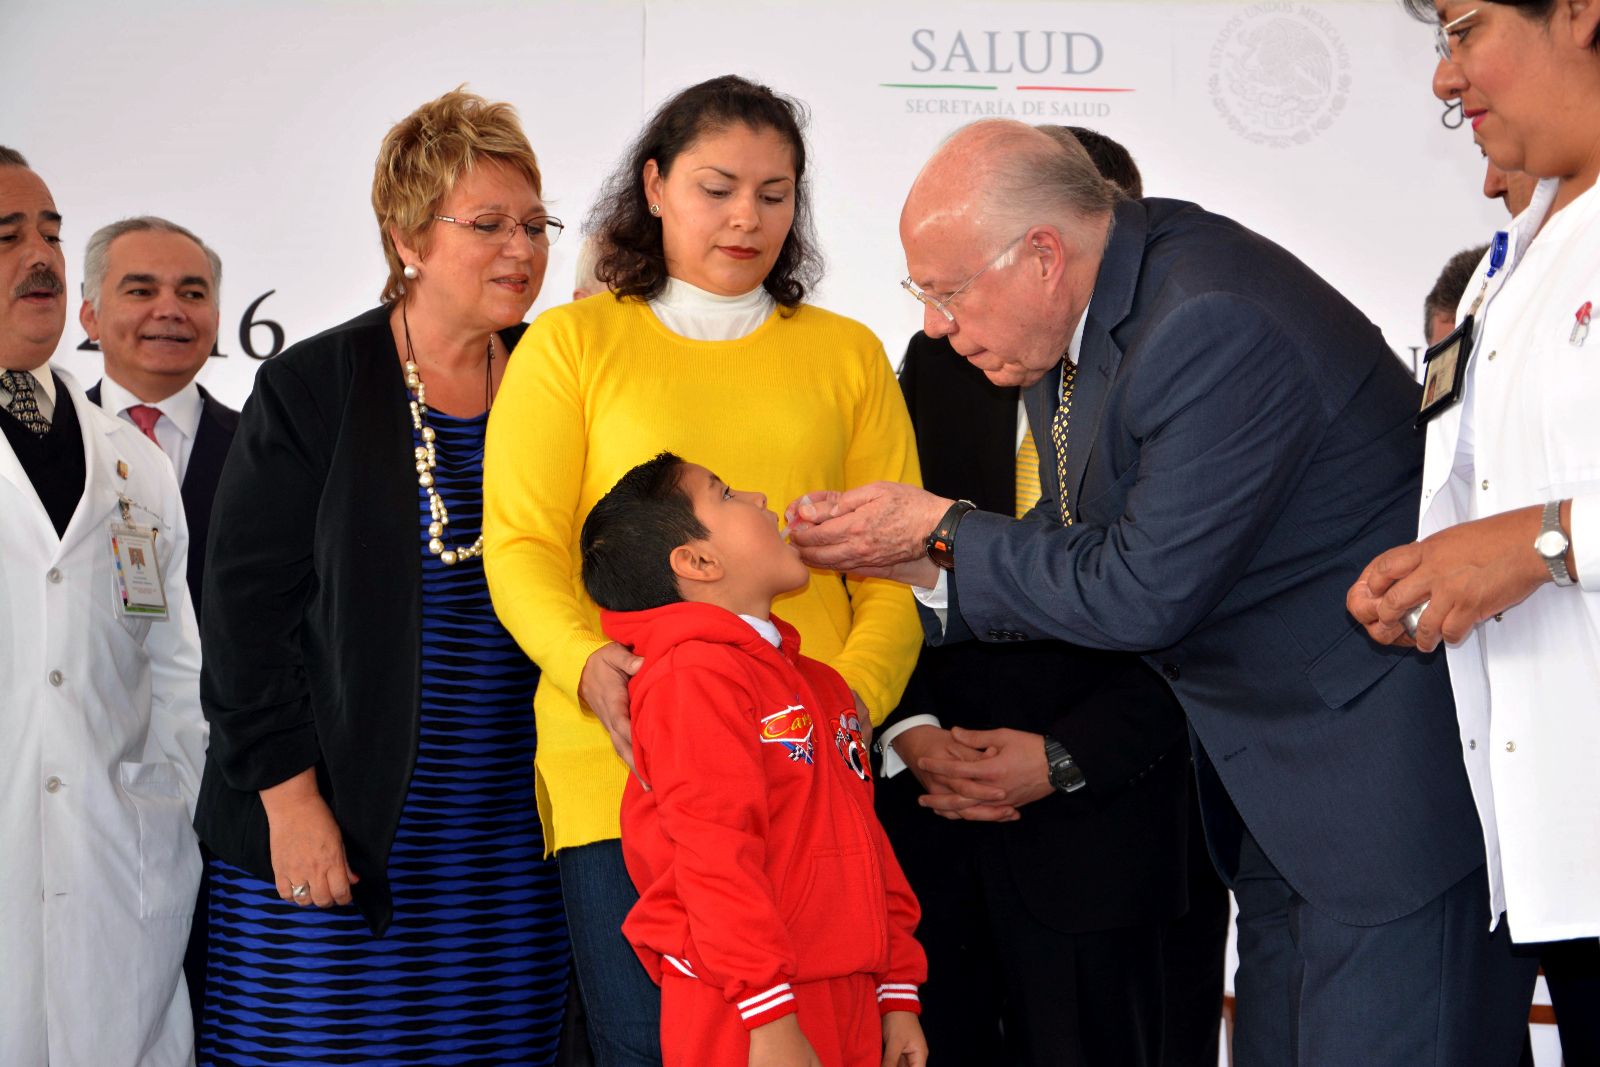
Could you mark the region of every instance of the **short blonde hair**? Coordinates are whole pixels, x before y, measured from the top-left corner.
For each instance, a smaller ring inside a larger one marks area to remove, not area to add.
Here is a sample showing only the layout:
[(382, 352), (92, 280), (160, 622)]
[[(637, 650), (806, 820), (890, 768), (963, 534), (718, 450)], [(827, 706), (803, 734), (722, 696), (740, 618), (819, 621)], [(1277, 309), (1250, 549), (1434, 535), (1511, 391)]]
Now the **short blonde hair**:
[(536, 195), (542, 196), (542, 179), (537, 159), (521, 127), (515, 108), (505, 102), (490, 102), (459, 87), (423, 105), (392, 128), (385, 137), (377, 157), (371, 198), (379, 227), (389, 274), (380, 298), (385, 305), (398, 301), (405, 291), (402, 263), (390, 230), (397, 229), (407, 241), (425, 249), (438, 206), (464, 175), (480, 162), (490, 161), (504, 164), (528, 179)]

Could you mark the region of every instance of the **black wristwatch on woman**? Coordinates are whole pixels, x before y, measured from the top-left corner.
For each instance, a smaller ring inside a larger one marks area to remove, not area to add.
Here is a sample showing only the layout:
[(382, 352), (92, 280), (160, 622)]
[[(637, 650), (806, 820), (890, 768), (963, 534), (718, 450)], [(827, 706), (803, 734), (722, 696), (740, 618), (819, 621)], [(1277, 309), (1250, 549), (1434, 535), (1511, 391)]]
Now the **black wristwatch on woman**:
[(937, 566), (946, 571), (953, 570), (955, 564), (954, 557), (955, 531), (958, 525), (966, 513), (976, 509), (976, 504), (967, 500), (957, 500), (948, 509), (933, 532), (926, 538), (924, 544), (927, 555)]

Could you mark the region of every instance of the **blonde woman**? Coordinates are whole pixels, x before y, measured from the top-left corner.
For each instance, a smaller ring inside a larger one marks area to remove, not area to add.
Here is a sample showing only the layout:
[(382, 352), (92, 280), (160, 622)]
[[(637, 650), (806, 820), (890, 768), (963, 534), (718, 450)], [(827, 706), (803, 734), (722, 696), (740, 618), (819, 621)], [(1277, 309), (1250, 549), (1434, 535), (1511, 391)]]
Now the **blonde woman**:
[(565, 1000), (568, 953), (556, 868), (545, 860), (529, 771), (536, 739), (528, 711), (539, 673), (494, 619), (478, 539), (483, 441), (489, 411), (528, 309), (539, 290), (559, 223), (544, 211), (539, 166), (511, 108), (456, 90), (423, 106), (391, 130), (380, 149), (372, 195), (389, 270), (380, 306), (293, 347), (261, 368), (216, 495), (204, 635), (203, 703), (213, 731), (197, 826), (213, 851), (208, 1025), (202, 1063), (337, 1062), (524, 1064), (553, 1062)]

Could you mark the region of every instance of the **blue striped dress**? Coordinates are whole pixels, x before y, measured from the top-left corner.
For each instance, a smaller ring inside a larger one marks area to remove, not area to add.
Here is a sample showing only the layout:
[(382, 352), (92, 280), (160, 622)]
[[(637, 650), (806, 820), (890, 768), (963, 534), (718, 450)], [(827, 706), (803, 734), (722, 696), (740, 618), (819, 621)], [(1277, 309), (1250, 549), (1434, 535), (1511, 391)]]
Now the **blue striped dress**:
[[(218, 1065), (349, 1064), (553, 1064), (566, 1000), (570, 953), (555, 861), (545, 861), (533, 785), (535, 733), (531, 704), (539, 673), (494, 617), (480, 558), (447, 567), (427, 551), (428, 495), (419, 488), (422, 567), (421, 728), (417, 760), (388, 864), (395, 902), (393, 923), (382, 937), (374, 937), (353, 907), (322, 910), (281, 901), (274, 887), (230, 865), (212, 861), (207, 1022), (199, 1062)], [(431, 413), (437, 454), (436, 487), (450, 512), (447, 542), (466, 547), (478, 534), (481, 521), (481, 480), (486, 418), (458, 419)]]

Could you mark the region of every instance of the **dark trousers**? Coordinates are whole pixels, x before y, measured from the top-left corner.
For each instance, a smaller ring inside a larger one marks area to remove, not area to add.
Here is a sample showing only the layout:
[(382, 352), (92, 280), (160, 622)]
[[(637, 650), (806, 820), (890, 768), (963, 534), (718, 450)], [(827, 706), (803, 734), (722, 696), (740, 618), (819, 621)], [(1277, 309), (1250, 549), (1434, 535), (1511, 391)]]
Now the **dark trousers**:
[(1536, 951), (1545, 976), (1557, 1022), (1565, 1067), (1600, 1067), (1600, 941), (1592, 938), (1519, 946), (1521, 952)]
[(589, 1039), (596, 1067), (659, 1067), (660, 1063), (660, 993), (621, 932), (622, 923), (638, 897), (624, 865), (620, 841), (610, 840), (560, 850), (557, 854), (576, 975), (587, 1019)]
[(1188, 911), (1168, 924), (1164, 935), (1165, 1015), (1163, 1067), (1217, 1067), (1230, 913), (1229, 895), (1206, 848), (1195, 782), (1190, 774), (1187, 870)]
[(1235, 1067), (1417, 1067), (1509, 1067), (1518, 1063), (1527, 1037), (1527, 1017), (1535, 976), (1535, 961), (1514, 956), (1505, 922), (1490, 934), (1486, 875), (1481, 867), (1409, 915), (1375, 926), (1349, 926), (1324, 913), (1293, 891), (1246, 828), (1239, 838), (1237, 865), (1227, 874), (1239, 905), (1238, 938), (1240, 965), (1235, 981), (1238, 1010), (1233, 1045)]
[(933, 1062), (953, 1067), (1160, 1067), (1163, 1035), (1163, 922), (1087, 933), (1064, 933), (1035, 919), (1018, 892), (996, 826), (948, 821), (914, 804), (920, 788), (909, 772), (879, 782), (877, 808), (924, 913), (916, 935), (928, 953), (930, 976), (921, 991), (923, 1027)]

